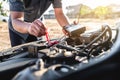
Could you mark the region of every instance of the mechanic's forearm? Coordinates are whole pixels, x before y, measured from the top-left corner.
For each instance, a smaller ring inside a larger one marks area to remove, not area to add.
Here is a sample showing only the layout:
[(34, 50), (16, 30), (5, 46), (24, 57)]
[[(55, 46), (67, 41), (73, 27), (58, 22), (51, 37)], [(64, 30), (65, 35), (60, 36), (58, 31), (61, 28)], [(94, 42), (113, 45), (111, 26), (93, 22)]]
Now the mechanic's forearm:
[(57, 20), (61, 27), (68, 25), (69, 25), (69, 23), (65, 15), (61, 12), (61, 13), (55, 15)]
[(13, 28), (17, 31), (21, 33), (28, 33), (28, 28), (30, 25), (31, 24), (18, 19), (12, 19)]

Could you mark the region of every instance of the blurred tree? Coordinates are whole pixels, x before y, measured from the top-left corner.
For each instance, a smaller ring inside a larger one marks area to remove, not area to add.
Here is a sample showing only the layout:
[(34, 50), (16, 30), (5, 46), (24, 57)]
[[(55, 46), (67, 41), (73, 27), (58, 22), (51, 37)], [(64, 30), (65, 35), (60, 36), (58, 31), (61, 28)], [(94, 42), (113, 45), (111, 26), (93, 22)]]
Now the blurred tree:
[(80, 19), (81, 17), (84, 18), (88, 16), (86, 15), (90, 13), (92, 9), (91, 8), (87, 6), (82, 4), (77, 4), (79, 5), (70, 6), (66, 7), (67, 11), (67, 15), (70, 17), (77, 18), (79, 17)]
[(108, 17), (107, 16), (111, 14), (112, 12), (112, 10), (108, 7), (98, 6), (100, 7), (96, 7), (94, 10), (94, 13), (96, 18), (104, 19)]
[(77, 18), (79, 23), (79, 19), (82, 18), (98, 18), (103, 19), (114, 18), (118, 17), (116, 18), (120, 17), (120, 8), (119, 10), (120, 4), (119, 6), (115, 5), (107, 6), (99, 6), (94, 9), (92, 9), (89, 7), (83, 4), (77, 4), (79, 5), (75, 5), (66, 7), (67, 11), (67, 16), (70, 18)]
[(6, 16), (7, 15), (4, 10), (2, 5), (4, 1), (6, 1), (8, 0), (5, 0), (1, 1), (0, 2), (0, 15)]
[(79, 12), (77, 13), (78, 23), (80, 18), (85, 18), (89, 16), (86, 16), (92, 12), (92, 9), (89, 7), (85, 5), (81, 4), (79, 7)]
[(86, 15), (87, 14), (91, 13), (91, 8), (85, 5), (81, 5), (79, 11), (79, 13), (78, 14), (82, 16)]

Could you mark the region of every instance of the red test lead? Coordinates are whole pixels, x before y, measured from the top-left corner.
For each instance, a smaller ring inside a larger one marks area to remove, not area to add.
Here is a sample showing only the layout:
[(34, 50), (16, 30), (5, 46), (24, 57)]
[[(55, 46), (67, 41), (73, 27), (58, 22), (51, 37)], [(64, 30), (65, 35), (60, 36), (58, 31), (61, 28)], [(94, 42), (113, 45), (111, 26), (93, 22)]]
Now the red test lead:
[(50, 47), (54, 45), (59, 43), (59, 41), (50, 41), (48, 30), (47, 28), (46, 30), (46, 36), (45, 34), (46, 38), (47, 43), (48, 41), (48, 46)]
[(45, 33), (46, 39), (46, 40), (50, 46), (51, 43), (48, 32), (47, 28), (46, 30), (46, 35)]

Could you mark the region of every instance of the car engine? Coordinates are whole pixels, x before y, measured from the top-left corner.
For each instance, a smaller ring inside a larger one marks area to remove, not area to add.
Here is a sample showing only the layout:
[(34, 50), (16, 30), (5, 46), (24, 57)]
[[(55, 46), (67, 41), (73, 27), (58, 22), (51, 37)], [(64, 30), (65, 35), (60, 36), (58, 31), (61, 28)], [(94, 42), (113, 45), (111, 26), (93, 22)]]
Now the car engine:
[[(66, 28), (70, 35), (69, 36), (65, 36), (65, 35), (58, 39), (53, 39), (49, 42), (42, 40), (37, 41), (25, 44), (8, 49), (0, 52), (0, 78), (3, 80), (91, 80), (89, 79), (97, 80), (119, 80), (120, 78), (119, 76), (117, 76), (116, 72), (120, 73), (120, 68), (119, 70), (120, 65), (119, 63), (120, 59), (118, 55), (119, 55), (120, 50), (120, 44), (119, 40), (120, 32), (119, 34), (120, 29), (118, 24), (116, 29), (110, 29), (112, 28), (108, 25), (103, 25), (99, 28), (101, 29), (93, 30), (86, 30), (86, 27), (83, 26), (79, 24), (77, 25), (72, 25)], [(114, 31), (115, 35), (113, 36), (112, 34)]]

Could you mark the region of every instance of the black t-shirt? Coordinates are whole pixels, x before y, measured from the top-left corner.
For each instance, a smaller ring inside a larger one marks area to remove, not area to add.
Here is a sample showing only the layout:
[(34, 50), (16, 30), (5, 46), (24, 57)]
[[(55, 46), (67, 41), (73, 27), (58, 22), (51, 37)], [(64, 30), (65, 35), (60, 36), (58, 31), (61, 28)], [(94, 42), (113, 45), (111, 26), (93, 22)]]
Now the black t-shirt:
[[(36, 19), (40, 18), (40, 17), (48, 8), (51, 4), (52, 4), (54, 8), (61, 8), (62, 7), (61, 0), (9, 0), (10, 11), (13, 11), (24, 12), (24, 21), (29, 22), (31, 22), (35, 20)], [(23, 34), (18, 32), (13, 29), (11, 21), (11, 17), (9, 20), (9, 27), (10, 29), (18, 34), (25, 39), (27, 38), (28, 34)]]

